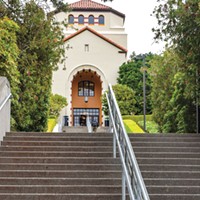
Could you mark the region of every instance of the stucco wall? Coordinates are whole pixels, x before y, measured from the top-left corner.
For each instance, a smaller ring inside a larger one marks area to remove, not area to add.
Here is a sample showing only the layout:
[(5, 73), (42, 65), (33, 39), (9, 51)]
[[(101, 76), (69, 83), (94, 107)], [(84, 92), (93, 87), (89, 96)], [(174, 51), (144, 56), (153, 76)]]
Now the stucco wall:
[[(63, 69), (64, 64), (60, 64), (58, 71), (54, 72), (53, 77), (53, 82), (52, 89), (53, 93), (56, 93), (67, 97), (68, 102), (71, 102), (71, 92), (73, 76), (79, 71), (83, 69), (90, 69), (97, 72), (100, 77), (102, 81), (102, 92), (108, 89), (108, 83), (116, 84), (116, 79), (118, 75), (119, 66), (126, 61), (126, 55), (123, 53), (119, 53), (120, 49), (119, 49), (106, 41), (90, 32), (87, 30), (72, 38), (64, 44), (66, 48), (69, 44), (71, 48), (66, 53), (67, 57), (65, 61), (66, 66), (66, 70)], [(66, 112), (67, 115), (71, 115), (70, 106), (68, 106)], [(89, 51), (85, 51), (85, 44), (89, 45)]]

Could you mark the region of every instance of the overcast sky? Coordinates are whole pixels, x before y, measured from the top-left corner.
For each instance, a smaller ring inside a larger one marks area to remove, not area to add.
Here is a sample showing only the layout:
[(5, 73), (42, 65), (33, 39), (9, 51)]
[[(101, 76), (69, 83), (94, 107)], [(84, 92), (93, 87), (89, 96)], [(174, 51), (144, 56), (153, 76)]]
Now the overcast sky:
[[(125, 14), (126, 15), (125, 28), (126, 32), (128, 35), (128, 55), (130, 55), (134, 50), (136, 54), (152, 52), (153, 53), (161, 53), (161, 52), (163, 48), (163, 44), (155, 44), (154, 39), (153, 41), (154, 34), (151, 30), (152, 28), (156, 26), (157, 22), (155, 18), (151, 16), (157, 0), (113, 0), (113, 2), (105, 3), (104, 3), (100, 0), (93, 0), (93, 1), (107, 5)], [(69, 0), (66, 2), (70, 3), (78, 1), (79, 0)]]

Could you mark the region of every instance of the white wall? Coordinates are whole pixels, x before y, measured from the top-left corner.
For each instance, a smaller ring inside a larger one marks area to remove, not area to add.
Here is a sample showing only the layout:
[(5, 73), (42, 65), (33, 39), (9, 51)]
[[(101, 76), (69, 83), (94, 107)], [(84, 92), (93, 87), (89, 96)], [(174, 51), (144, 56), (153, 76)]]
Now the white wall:
[[(106, 41), (102, 39), (90, 32), (87, 30), (72, 38), (65, 43), (65, 48), (69, 44), (72, 48), (67, 51), (67, 57), (68, 57), (65, 61), (66, 66), (66, 70), (63, 72), (63, 64), (60, 64), (58, 71), (54, 72), (53, 77), (53, 82), (52, 89), (53, 93), (56, 93), (66, 97), (70, 106), (71, 96), (71, 81), (73, 80), (73, 76), (79, 71), (83, 69), (90, 69), (97, 72), (103, 82), (103, 90), (107, 90), (108, 83), (115, 84), (117, 79), (118, 75), (119, 66), (126, 61), (126, 55), (123, 53), (119, 53), (120, 49), (119, 49)], [(89, 52), (85, 51), (85, 44), (89, 44)], [(71, 114), (70, 113), (70, 108), (68, 105), (67, 111), (67, 115)]]

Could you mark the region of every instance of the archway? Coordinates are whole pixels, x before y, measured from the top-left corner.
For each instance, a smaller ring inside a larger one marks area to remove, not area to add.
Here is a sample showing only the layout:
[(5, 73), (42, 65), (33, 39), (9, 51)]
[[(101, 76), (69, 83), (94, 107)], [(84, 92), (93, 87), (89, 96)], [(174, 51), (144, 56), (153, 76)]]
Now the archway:
[(98, 121), (99, 125), (103, 124), (102, 123), (102, 106), (101, 102), (102, 86), (102, 82), (99, 75), (94, 71), (90, 69), (81, 69), (83, 70), (77, 72), (73, 79), (72, 84), (72, 115), (72, 122), (73, 126), (87, 125), (84, 119), (86, 115), (89, 115), (90, 121), (94, 120)]

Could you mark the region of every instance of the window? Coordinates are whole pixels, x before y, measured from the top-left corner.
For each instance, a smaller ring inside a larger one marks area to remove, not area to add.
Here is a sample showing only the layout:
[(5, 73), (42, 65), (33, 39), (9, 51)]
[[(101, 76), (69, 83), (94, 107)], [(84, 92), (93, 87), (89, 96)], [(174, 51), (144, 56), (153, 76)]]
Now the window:
[(94, 83), (89, 81), (82, 81), (78, 83), (78, 96), (94, 96)]
[(81, 115), (87, 115), (85, 114), (89, 115), (90, 122), (94, 121), (94, 120), (98, 122), (99, 124), (99, 115), (100, 113), (98, 108), (75, 108), (73, 109), (74, 121), (74, 126), (80, 126), (80, 119)]
[(88, 24), (90, 25), (94, 25), (94, 16), (92, 15), (90, 15), (88, 19)]
[(89, 52), (89, 44), (85, 44), (84, 48), (85, 52)]
[(104, 25), (105, 21), (104, 23), (104, 17), (105, 16), (101, 15), (99, 17), (99, 25)]
[(83, 15), (79, 15), (78, 18), (78, 24), (84, 24), (84, 16)]
[(70, 24), (74, 24), (74, 16), (73, 15), (69, 15), (68, 18), (69, 25)]

